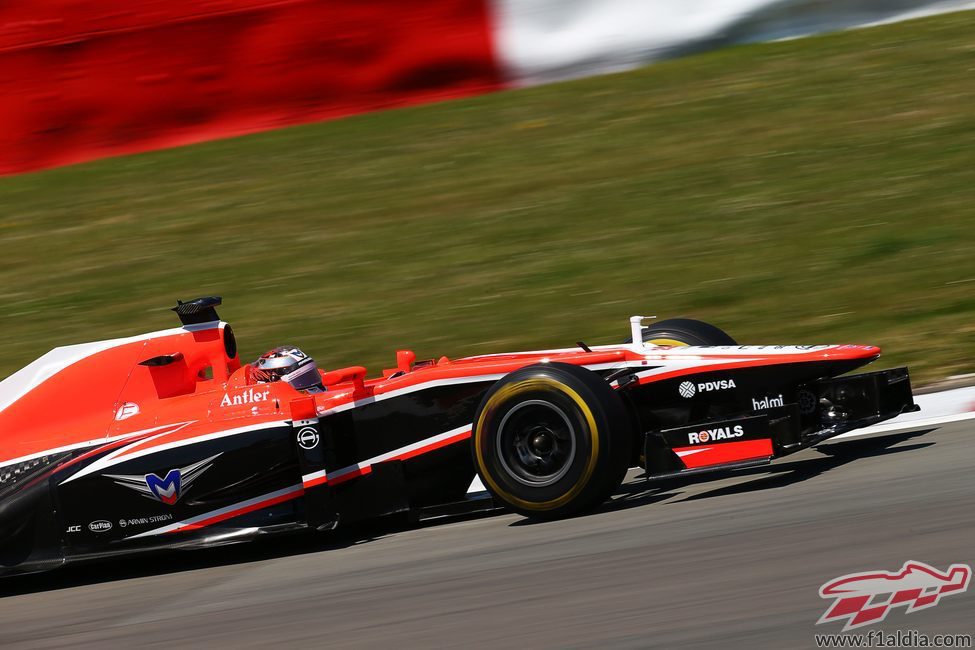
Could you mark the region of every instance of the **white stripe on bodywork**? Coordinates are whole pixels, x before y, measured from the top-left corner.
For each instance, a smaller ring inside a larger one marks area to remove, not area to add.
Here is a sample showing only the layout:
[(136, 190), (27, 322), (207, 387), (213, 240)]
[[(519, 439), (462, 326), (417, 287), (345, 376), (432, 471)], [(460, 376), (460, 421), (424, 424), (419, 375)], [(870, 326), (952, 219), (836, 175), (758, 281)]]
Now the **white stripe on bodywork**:
[(412, 385), (335, 406), (319, 412), (318, 416), (323, 416), (341, 412), (385, 400), (426, 389), (457, 384), (496, 381), (506, 374), (491, 374), (489, 375), (469, 376), (446, 379), (439, 379)]
[(315, 472), (308, 474), (302, 476), (303, 485), (306, 485), (311, 482), (323, 478), (328, 478), (329, 474), (328, 474), (327, 470), (320, 470)]
[(176, 431), (169, 431), (146, 439), (140, 440), (116, 450), (93, 463), (64, 481), (61, 485), (121, 463), (148, 455), (183, 446), (189, 445), (275, 426), (290, 425), (290, 420), (279, 420), (250, 425), (201, 435), (162, 444), (130, 453), (125, 453), (143, 444), (145, 444)]
[[(323, 416), (341, 412), (376, 402), (435, 387), (467, 383), (495, 381), (506, 375), (502, 374), (491, 374), (469, 377), (460, 377), (449, 379), (440, 379), (413, 385), (371, 397), (339, 405), (322, 411), (318, 415)], [(49, 449), (6, 461), (0, 461), (5, 466), (55, 453), (92, 446), (139, 435), (172, 427), (184, 427), (193, 421), (166, 425), (106, 438), (87, 441), (61, 447)], [(209, 434), (170, 443), (123, 457), (119, 462), (151, 453), (184, 445), (244, 432), (271, 425), (290, 424), (290, 420), (282, 420)], [(96, 463), (67, 479), (65, 483), (117, 463), (109, 462), (117, 459), (128, 450), (140, 444), (147, 443), (162, 435), (140, 441), (136, 444), (118, 449)], [(592, 370), (626, 367), (626, 363), (607, 363), (585, 366)], [(165, 431), (165, 435), (176, 431)], [(173, 333), (183, 330), (169, 330)]]
[[(593, 352), (608, 352), (625, 349), (641, 355), (650, 354), (660, 355), (666, 358), (684, 355), (690, 353), (696, 356), (723, 356), (728, 357), (758, 355), (768, 356), (806, 354), (814, 352), (823, 352), (842, 347), (840, 344), (794, 345), (726, 345), (692, 346), (660, 346), (647, 343), (641, 345), (624, 344), (589, 346)], [(547, 354), (584, 353), (580, 348), (560, 348), (523, 352), (488, 354), (462, 358), (456, 361), (466, 361), (488, 359), (498, 357), (543, 356)]]
[(689, 449), (691, 450), (675, 451), (676, 455), (682, 458), (683, 457), (710, 450), (712, 447), (700, 447), (702, 448)]
[[(749, 358), (728, 358), (704, 361), (694, 358), (675, 363), (671, 363), (651, 368), (647, 370), (634, 373), (640, 379), (657, 375), (668, 374), (676, 371), (694, 369), (701, 369), (702, 372), (707, 372), (711, 366), (723, 365), (729, 363), (740, 363), (756, 361), (761, 359)], [(735, 370), (735, 368), (723, 369), (730, 371)]]
[[(833, 344), (831, 345), (732, 345), (706, 346), (677, 346), (673, 347), (661, 346), (648, 346), (643, 350), (652, 352), (656, 351), (666, 357), (689, 355), (711, 357), (727, 357), (732, 358), (744, 356), (749, 357), (755, 356), (804, 355), (817, 352), (824, 352), (839, 348), (843, 346)], [(852, 346), (858, 348), (863, 346)]]
[[(293, 486), (254, 498), (179, 522), (168, 525), (130, 537), (135, 538), (174, 532), (180, 529), (203, 521), (239, 510), (245, 509), (253, 505), (303, 490), (303, 484)], [(448, 439), (471, 429), (472, 425), (468, 424), (376, 456), (328, 474), (328, 479), (337, 479), (356, 471), (370, 466)], [(303, 476), (303, 483), (326, 475), (324, 470)]]
[[(706, 373), (710, 367), (718, 365), (763, 362), (773, 365), (777, 362), (775, 357), (785, 355), (806, 355), (817, 352), (827, 352), (840, 346), (816, 346), (812, 348), (792, 346), (785, 346), (781, 349), (765, 350), (765, 346), (727, 346), (701, 347), (687, 346), (678, 348), (672, 348), (673, 352), (666, 352), (658, 354), (648, 351), (645, 355), (648, 362), (661, 364), (647, 370), (635, 373), (638, 378), (642, 378), (669, 373), (680, 370), (699, 369)], [(811, 358), (800, 361), (802, 363), (817, 361), (814, 354)], [(719, 370), (720, 371), (738, 369), (733, 367)], [(630, 361), (630, 367), (635, 365)]]
[(174, 424), (163, 425), (128, 433), (86, 441), (33, 453), (28, 455), (0, 462), (0, 466), (7, 466), (27, 461), (47, 455), (91, 447), (101, 446), (115, 441), (147, 434), (165, 429), (171, 429), (184, 426), (190, 423), (172, 423)]
[(136, 336), (55, 348), (20, 370), (0, 381), (0, 411), (4, 410), (41, 384), (68, 367), (98, 353), (115, 347), (163, 337), (225, 327), (226, 323), (219, 321), (212, 322), (158, 331)]
[(128, 537), (127, 539), (132, 539), (174, 532), (186, 527), (193, 525), (211, 518), (231, 513), (237, 510), (242, 510), (265, 501), (269, 501), (292, 494), (303, 492), (303, 485), (295, 485), (228, 506), (188, 519)]
[[(468, 376), (462, 376), (432, 380), (411, 385), (339, 405), (319, 411), (318, 415), (323, 416), (341, 412), (373, 403), (428, 389), (459, 384), (497, 381), (511, 373), (491, 373), (491, 374)], [(628, 363), (624, 361), (585, 365), (581, 366), (593, 371), (628, 367)], [(637, 361), (636, 366), (644, 365)]]
[(460, 434), (471, 430), (473, 424), (467, 424), (448, 431), (393, 450), (326, 474), (324, 470), (303, 476), (303, 483), (326, 476), (331, 481), (354, 472), (371, 466), (443, 441)]
[[(662, 354), (653, 354), (651, 348), (647, 359), (590, 364), (581, 366), (593, 371), (643, 367), (649, 364), (662, 364), (635, 374), (641, 378), (685, 369), (702, 368), (705, 372), (708, 366), (733, 362), (745, 362), (762, 360), (754, 357), (731, 356), (732, 352), (747, 350), (761, 351), (765, 354), (790, 354), (830, 349), (837, 346), (817, 346), (815, 350), (791, 346), (770, 352), (763, 346), (709, 346), (700, 348), (682, 347), (679, 353), (666, 352)], [(494, 373), (483, 375), (438, 379), (420, 383), (324, 409), (318, 413), (320, 417), (342, 412), (377, 402), (432, 388), (459, 384), (497, 381), (509, 373)], [(175, 442), (128, 456), (122, 460), (138, 457), (152, 452), (253, 429), (244, 427), (241, 431), (232, 430)], [(95, 445), (99, 441), (90, 441), (55, 449), (47, 450), (9, 461), (5, 465), (62, 451)], [(212, 323), (201, 326), (192, 326), (153, 333), (145, 338), (201, 329), (211, 329), (216, 326)], [(686, 353), (695, 350), (705, 351), (709, 356), (719, 352), (729, 354), (718, 358), (705, 359), (700, 355)], [(73, 480), (110, 465), (106, 464), (97, 468), (93, 465), (65, 481)], [(106, 462), (116, 458), (126, 451), (127, 447), (117, 451), (98, 462)], [(618, 349), (626, 346), (598, 346), (592, 348)], [(106, 439), (108, 441), (152, 430), (144, 431)], [(573, 348), (552, 351), (552, 353), (569, 351)], [(288, 424), (289, 420), (267, 424)], [(129, 342), (131, 339), (119, 339), (115, 342)], [(220, 328), (226, 324), (219, 322)], [(256, 429), (265, 425), (255, 425)]]
[[(535, 356), (543, 356), (549, 354), (555, 355), (569, 353), (575, 353), (582, 354), (586, 351), (574, 345), (573, 347), (512, 352), (493, 353), (464, 357), (456, 360), (465, 362), (504, 357)], [(588, 346), (591, 351), (596, 352), (611, 351), (625, 349), (638, 353), (642, 353), (645, 349), (645, 346), (635, 345), (628, 343), (620, 344), (596, 345)]]

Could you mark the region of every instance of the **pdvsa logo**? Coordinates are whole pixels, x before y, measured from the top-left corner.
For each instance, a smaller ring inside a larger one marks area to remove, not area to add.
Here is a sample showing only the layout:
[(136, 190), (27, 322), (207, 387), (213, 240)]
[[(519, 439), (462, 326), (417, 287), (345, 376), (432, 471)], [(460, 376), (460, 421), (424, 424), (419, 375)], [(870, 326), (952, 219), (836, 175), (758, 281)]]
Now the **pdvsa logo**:
[(113, 480), (118, 484), (131, 489), (146, 497), (168, 505), (174, 505), (198, 478), (211, 467), (214, 460), (223, 452), (188, 466), (169, 470), (164, 478), (152, 473), (144, 475), (104, 475)]
[(689, 444), (698, 444), (718, 441), (741, 437), (744, 435), (743, 425), (736, 425), (729, 427), (721, 427), (689, 433), (688, 438)]
[(733, 379), (721, 380), (695, 383), (688, 381), (681, 382), (678, 387), (678, 391), (681, 396), (685, 398), (690, 398), (700, 392), (710, 392), (731, 389), (737, 387)]

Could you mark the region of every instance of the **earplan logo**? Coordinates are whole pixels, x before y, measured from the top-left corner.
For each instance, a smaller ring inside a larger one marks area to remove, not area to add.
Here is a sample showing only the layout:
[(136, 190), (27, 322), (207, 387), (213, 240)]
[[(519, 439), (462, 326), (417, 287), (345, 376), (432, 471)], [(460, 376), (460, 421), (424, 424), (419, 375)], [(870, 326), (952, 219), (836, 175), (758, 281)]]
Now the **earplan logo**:
[(943, 596), (961, 594), (968, 589), (972, 572), (971, 566), (961, 564), (953, 564), (944, 572), (918, 561), (907, 561), (898, 572), (874, 571), (844, 575), (825, 583), (819, 590), (820, 598), (836, 600), (816, 623), (820, 624), (845, 620), (844, 631), (883, 621), (894, 607), (905, 606), (908, 613), (937, 606)]
[(112, 479), (119, 485), (132, 489), (146, 497), (168, 505), (174, 505), (196, 480), (212, 466), (212, 462), (223, 453), (222, 452), (208, 458), (188, 466), (169, 470), (164, 478), (152, 473), (144, 475), (104, 475), (108, 478)]

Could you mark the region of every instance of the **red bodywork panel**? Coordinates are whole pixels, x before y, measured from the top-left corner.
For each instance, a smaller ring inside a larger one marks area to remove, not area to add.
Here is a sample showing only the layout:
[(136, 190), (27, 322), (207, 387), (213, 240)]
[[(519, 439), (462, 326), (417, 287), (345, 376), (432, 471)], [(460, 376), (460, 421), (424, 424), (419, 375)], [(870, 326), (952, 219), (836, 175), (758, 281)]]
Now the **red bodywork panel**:
[[(309, 397), (284, 383), (256, 384), (238, 358), (227, 356), (225, 323), (212, 322), (124, 339), (57, 349), (0, 383), (0, 464), (58, 449), (78, 448), (122, 438), (143, 441), (124, 450), (126, 455), (179, 441), (265, 423), (292, 419), (292, 408), (310, 411)], [(577, 348), (445, 359), (408, 370), (412, 353), (400, 351), (396, 372), (384, 377), (363, 380), (364, 369), (356, 367), (322, 373), (328, 391), (312, 396), (316, 415), (352, 408), (359, 400), (375, 400), (433, 384), (497, 379), (526, 365), (542, 362), (559, 362), (599, 369), (633, 368), (641, 384), (713, 370), (828, 360), (871, 360), (880, 354), (879, 348), (868, 346), (821, 346), (798, 348), (764, 346), (670, 347), (620, 345), (595, 347), (590, 353)], [(689, 468), (772, 454), (765, 446), (737, 442), (714, 445), (714, 451), (698, 451), (683, 458)], [(173, 359), (163, 365), (139, 365), (158, 356)]]
[(772, 439), (768, 439), (738, 441), (718, 443), (709, 446), (687, 447), (673, 449), (688, 470), (745, 461), (770, 458), (773, 454)]

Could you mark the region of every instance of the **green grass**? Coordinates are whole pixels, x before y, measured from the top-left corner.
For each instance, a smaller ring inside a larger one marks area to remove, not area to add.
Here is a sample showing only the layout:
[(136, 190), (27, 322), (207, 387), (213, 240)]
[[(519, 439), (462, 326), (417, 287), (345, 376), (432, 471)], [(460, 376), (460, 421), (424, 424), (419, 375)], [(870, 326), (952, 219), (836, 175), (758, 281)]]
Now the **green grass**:
[(686, 315), (716, 322), (744, 343), (868, 342), (886, 347), (886, 364), (908, 363), (920, 381), (975, 369), (975, 13), (969, 12), (796, 41), (732, 48), (617, 75), (349, 119), (0, 180), (0, 377), (55, 346), (172, 326), (176, 317), (165, 310), (178, 298), (220, 293), (247, 357), (284, 342), (298, 343), (329, 367), (365, 362), (373, 371), (392, 364), (395, 347), (413, 346), (421, 357), (616, 341), (626, 335), (629, 314)]

